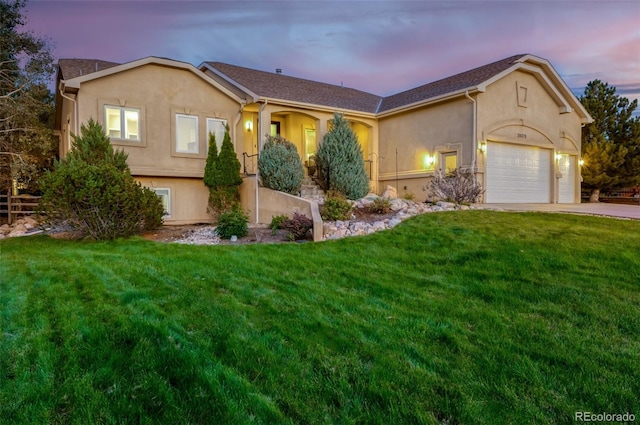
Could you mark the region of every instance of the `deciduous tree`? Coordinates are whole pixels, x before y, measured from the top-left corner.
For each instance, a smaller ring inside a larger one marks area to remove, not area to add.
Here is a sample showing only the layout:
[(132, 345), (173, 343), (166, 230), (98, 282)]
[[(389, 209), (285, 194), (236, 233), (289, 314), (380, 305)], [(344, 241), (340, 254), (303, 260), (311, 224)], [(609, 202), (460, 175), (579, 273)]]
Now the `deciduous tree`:
[(53, 58), (50, 52), (48, 40), (20, 30), (26, 21), (23, 11), (26, 4), (24, 0), (7, 1), (1, 0), (0, 6), (0, 189), (5, 190), (15, 180), (19, 181), (25, 186), (32, 187), (42, 169), (50, 166), (57, 147), (52, 133), (53, 105), (53, 97), (46, 86), (54, 71)]

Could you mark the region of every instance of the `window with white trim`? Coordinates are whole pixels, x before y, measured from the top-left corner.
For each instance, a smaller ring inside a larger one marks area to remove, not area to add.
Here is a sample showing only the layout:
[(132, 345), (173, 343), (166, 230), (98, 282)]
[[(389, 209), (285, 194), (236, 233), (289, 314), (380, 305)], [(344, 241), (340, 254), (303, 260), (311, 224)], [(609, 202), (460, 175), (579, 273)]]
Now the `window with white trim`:
[(198, 122), (198, 116), (176, 114), (176, 152), (183, 153), (199, 154)]
[(161, 199), (164, 210), (163, 218), (171, 218), (171, 203), (170, 188), (152, 188), (156, 195)]
[(105, 128), (107, 136), (111, 139), (133, 141), (141, 141), (140, 132), (140, 109), (109, 105), (105, 105)]
[(206, 122), (207, 132), (207, 146), (209, 146), (209, 136), (212, 132), (215, 135), (216, 143), (219, 152), (221, 148), (223, 142), (226, 129), (227, 121), (221, 119), (207, 118)]
[(456, 171), (458, 167), (457, 162), (457, 152), (448, 152), (441, 154), (442, 161), (441, 163), (444, 167), (445, 175), (450, 176)]

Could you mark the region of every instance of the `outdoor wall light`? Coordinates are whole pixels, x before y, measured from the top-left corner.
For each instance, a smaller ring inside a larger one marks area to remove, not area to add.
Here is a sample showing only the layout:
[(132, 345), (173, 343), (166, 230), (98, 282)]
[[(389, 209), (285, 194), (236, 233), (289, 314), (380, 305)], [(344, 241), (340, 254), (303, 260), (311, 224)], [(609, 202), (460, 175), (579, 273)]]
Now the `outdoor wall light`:
[(424, 166), (426, 169), (430, 169), (434, 168), (435, 162), (435, 155), (427, 154), (426, 154), (423, 159), (423, 162)]
[(555, 154), (555, 159), (558, 161), (560, 161), (561, 157), (562, 159), (562, 154), (558, 153)]
[(581, 158), (578, 162), (579, 166), (583, 166), (584, 164), (584, 160), (582, 159)]
[(253, 129), (253, 121), (251, 120), (247, 120), (245, 123), (245, 127), (246, 131), (251, 132)]
[(479, 143), (479, 150), (484, 153), (488, 152), (487, 151), (487, 143), (483, 141)]

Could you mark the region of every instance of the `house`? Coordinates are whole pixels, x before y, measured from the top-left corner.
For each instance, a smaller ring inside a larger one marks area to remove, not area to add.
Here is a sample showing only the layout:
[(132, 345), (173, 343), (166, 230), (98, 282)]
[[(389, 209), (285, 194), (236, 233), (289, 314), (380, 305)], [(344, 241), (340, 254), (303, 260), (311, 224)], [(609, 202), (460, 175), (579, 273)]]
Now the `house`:
[(418, 200), (426, 196), (422, 189), (437, 169), (472, 169), (486, 190), (482, 201), (489, 203), (505, 202), (576, 203), (580, 201), (580, 178), (579, 167), (581, 127), (592, 119), (547, 60), (528, 54), (514, 56), (394, 95), (383, 97), (354, 89), (285, 75), (279, 70), (273, 73), (217, 62), (204, 62), (198, 67), (169, 59), (150, 57), (123, 64), (94, 60), (63, 59), (59, 61), (56, 94), (56, 126), (60, 139), (60, 153), (63, 157), (70, 148), (70, 133), (79, 133), (79, 126), (93, 117), (104, 126), (114, 145), (127, 151), (132, 174), (143, 184), (155, 190), (164, 200), (168, 214), (164, 222), (176, 224), (211, 221), (205, 207), (208, 193), (202, 182), (209, 131), (221, 143), (225, 125), (229, 125), (231, 138), (246, 177), (243, 203), (255, 221), (261, 221), (261, 212), (286, 204), (290, 208), (297, 200), (264, 201), (255, 180), (257, 157), (267, 134), (280, 134), (295, 144), (304, 161), (314, 154), (334, 113), (339, 112), (349, 119), (362, 147), (372, 191), (379, 192), (388, 184), (398, 187), (400, 193), (412, 193)]

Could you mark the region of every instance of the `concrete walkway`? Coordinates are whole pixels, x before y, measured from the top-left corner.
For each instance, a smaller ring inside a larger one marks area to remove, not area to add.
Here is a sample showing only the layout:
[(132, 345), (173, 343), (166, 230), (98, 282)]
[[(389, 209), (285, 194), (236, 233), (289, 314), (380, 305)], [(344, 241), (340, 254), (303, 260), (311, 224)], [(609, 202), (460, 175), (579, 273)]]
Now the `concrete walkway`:
[(630, 205), (607, 203), (583, 203), (579, 204), (483, 204), (483, 207), (490, 209), (499, 209), (509, 211), (527, 211), (550, 212), (561, 212), (596, 215), (640, 220), (640, 205)]

